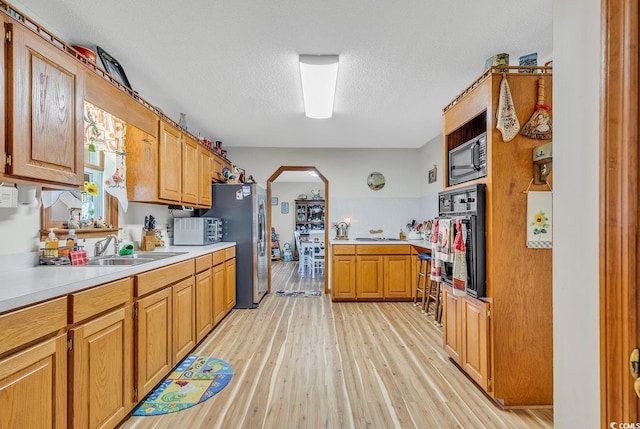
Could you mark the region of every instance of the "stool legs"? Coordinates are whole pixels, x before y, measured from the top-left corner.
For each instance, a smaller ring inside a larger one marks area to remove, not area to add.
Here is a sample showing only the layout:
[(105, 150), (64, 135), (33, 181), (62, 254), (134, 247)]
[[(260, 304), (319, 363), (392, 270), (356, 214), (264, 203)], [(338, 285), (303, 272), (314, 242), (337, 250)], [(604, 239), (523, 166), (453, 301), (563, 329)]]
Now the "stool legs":
[(427, 286), (428, 282), (427, 277), (430, 273), (430, 269), (428, 261), (420, 258), (420, 263), (417, 275), (416, 291), (414, 297), (414, 306), (418, 306), (417, 299), (420, 292), (422, 299), (422, 312), (425, 313), (425, 306), (427, 293)]
[(428, 313), (431, 302), (435, 303), (434, 304), (434, 320), (438, 326), (441, 322), (442, 314), (441, 295), (441, 283), (434, 281), (430, 281), (429, 290), (428, 288), (426, 303), (425, 313), (429, 314)]

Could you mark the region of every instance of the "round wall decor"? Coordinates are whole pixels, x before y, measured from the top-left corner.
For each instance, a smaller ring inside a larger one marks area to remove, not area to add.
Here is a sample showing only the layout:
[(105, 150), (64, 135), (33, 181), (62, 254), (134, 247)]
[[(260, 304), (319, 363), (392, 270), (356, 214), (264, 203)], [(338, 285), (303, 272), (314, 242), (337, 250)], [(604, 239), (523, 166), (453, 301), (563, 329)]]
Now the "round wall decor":
[(379, 190), (383, 188), (385, 184), (385, 180), (384, 175), (378, 172), (373, 172), (371, 173), (370, 173), (367, 179), (367, 183), (371, 190)]

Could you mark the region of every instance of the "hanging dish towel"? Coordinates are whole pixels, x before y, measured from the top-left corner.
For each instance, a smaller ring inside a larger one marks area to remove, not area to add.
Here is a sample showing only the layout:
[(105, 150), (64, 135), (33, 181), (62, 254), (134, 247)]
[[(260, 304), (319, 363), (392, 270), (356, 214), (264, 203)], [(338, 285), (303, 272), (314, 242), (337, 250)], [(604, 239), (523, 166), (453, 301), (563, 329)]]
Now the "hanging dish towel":
[(433, 281), (441, 282), (441, 272), (442, 264), (437, 256), (437, 252), (439, 244), (439, 219), (434, 219), (432, 224), (431, 235), (432, 250), (431, 255), (432, 256), (431, 263), (431, 268), (430, 279)]
[(453, 242), (454, 232), (451, 226), (451, 219), (439, 219), (439, 240), (440, 244), (438, 248), (438, 253), (437, 258), (444, 262), (453, 262)]
[(543, 249), (552, 248), (552, 197), (553, 193), (549, 191), (529, 191), (527, 194), (527, 248), (538, 248)]
[(500, 86), (499, 104), (496, 112), (497, 122), (496, 127), (502, 134), (503, 141), (507, 142), (512, 140), (517, 135), (520, 130), (520, 124), (518, 120), (506, 75), (504, 73)]
[(456, 231), (454, 243), (453, 275), (453, 295), (462, 296), (466, 295), (466, 289), (468, 277), (467, 268), (465, 243), (466, 239), (466, 228), (458, 218), (456, 221)]

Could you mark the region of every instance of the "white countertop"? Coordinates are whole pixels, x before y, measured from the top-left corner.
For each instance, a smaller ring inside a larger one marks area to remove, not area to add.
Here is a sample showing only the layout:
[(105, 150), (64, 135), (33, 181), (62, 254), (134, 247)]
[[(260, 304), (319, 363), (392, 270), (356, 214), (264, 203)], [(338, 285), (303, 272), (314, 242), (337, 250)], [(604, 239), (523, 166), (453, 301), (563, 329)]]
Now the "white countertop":
[(330, 242), (331, 245), (342, 245), (346, 244), (351, 245), (371, 245), (373, 244), (378, 245), (382, 244), (387, 245), (405, 245), (407, 244), (425, 248), (431, 248), (432, 244), (431, 242), (423, 240), (401, 240), (397, 239), (389, 240), (378, 239), (370, 240), (358, 240), (354, 238), (346, 240), (332, 239)]
[(0, 313), (64, 295), (140, 273), (230, 247), (235, 246), (236, 242), (221, 242), (215, 244), (203, 246), (170, 246), (156, 249), (157, 252), (185, 252), (185, 253), (138, 265), (132, 266), (51, 266), (44, 265), (12, 269), (3, 266), (2, 279), (0, 286)]

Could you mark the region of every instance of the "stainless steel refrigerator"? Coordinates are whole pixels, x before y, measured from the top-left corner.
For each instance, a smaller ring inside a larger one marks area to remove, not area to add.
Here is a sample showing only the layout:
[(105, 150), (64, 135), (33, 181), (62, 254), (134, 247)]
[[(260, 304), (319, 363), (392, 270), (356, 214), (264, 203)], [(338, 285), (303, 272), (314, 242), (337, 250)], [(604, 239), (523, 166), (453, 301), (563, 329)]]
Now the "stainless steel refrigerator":
[(268, 235), (266, 229), (266, 190), (255, 184), (212, 184), (212, 205), (210, 210), (200, 212), (200, 216), (212, 216), (222, 219), (222, 241), (233, 241), (237, 242), (236, 255), (236, 308), (256, 308), (267, 291), (268, 283), (267, 259), (269, 250), (267, 241)]

